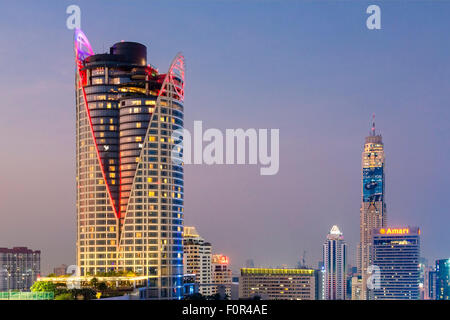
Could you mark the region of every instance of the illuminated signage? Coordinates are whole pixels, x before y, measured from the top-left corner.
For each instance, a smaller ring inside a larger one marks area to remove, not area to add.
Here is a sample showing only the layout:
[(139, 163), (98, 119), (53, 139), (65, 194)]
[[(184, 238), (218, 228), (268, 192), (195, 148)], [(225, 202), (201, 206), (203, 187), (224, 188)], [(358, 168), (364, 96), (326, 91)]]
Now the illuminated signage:
[(382, 165), (381, 167), (375, 167), (363, 168), (363, 202), (370, 202), (383, 201), (383, 169)]
[(223, 255), (213, 255), (213, 263), (225, 264), (229, 264), (229, 258), (227, 256)]
[(394, 234), (398, 235), (409, 234), (410, 232), (409, 228), (389, 228), (385, 229), (384, 228), (380, 229), (380, 234)]

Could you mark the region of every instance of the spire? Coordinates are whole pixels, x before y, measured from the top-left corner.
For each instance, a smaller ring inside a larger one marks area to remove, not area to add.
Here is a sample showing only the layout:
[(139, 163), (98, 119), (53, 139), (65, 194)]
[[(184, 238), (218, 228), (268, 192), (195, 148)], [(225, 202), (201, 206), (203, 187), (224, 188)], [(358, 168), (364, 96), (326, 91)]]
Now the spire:
[(375, 133), (375, 114), (372, 115), (372, 119), (371, 134), (369, 135), (373, 136), (377, 135)]

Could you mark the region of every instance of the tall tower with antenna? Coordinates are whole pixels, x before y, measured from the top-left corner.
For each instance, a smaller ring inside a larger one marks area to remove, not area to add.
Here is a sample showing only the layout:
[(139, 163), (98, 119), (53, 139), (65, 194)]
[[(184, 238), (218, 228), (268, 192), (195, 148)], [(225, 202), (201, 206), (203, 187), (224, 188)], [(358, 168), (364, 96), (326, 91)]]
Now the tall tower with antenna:
[(362, 299), (368, 299), (367, 280), (370, 275), (367, 272), (368, 267), (372, 264), (372, 259), (371, 255), (372, 247), (372, 234), (374, 229), (386, 227), (387, 223), (385, 196), (385, 159), (384, 146), (381, 134), (377, 134), (375, 128), (375, 115), (373, 115), (370, 133), (365, 139), (364, 149), (362, 153), (362, 177), (361, 196), (360, 219), (360, 242), (358, 246), (357, 253), (358, 272), (362, 275), (363, 288), (362, 293)]

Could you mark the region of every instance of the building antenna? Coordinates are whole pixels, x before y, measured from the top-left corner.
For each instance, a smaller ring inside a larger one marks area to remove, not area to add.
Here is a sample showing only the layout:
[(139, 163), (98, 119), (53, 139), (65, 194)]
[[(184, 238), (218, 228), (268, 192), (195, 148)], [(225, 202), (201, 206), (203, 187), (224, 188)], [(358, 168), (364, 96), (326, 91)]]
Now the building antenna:
[(372, 116), (372, 120), (371, 135), (374, 136), (375, 136), (375, 113), (374, 112)]

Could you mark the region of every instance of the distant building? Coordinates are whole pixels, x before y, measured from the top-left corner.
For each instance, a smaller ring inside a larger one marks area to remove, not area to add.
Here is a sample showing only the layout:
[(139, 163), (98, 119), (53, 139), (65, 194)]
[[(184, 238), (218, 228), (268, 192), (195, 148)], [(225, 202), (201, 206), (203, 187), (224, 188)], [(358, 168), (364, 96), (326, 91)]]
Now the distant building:
[(424, 300), (425, 298), (425, 284), (424, 286), (425, 280), (425, 275), (428, 263), (427, 259), (422, 257), (419, 260), (419, 284), (420, 300)]
[(0, 291), (19, 290), (28, 290), (36, 280), (40, 273), (40, 251), (34, 251), (25, 247), (15, 247), (11, 249), (5, 248), (0, 248)]
[(185, 226), (183, 235), (184, 253), (184, 274), (194, 274), (199, 287), (199, 293), (203, 295), (208, 296), (212, 294), (213, 289), (211, 285), (212, 281), (212, 269), (211, 260), (212, 256), (211, 252), (212, 248), (210, 243), (205, 241), (198, 233), (195, 227), (191, 227)]
[(424, 299), (427, 300), (436, 300), (436, 271), (434, 267), (428, 267), (425, 269), (424, 284)]
[(231, 285), (231, 300), (238, 300), (239, 298), (239, 276), (232, 276)]
[(242, 268), (239, 283), (239, 297), (242, 299), (250, 299), (256, 296), (266, 300), (316, 300), (316, 279), (315, 270), (311, 269), (284, 269), (262, 268)]
[(68, 266), (69, 265), (63, 264), (62, 265), (58, 267), (54, 267), (53, 272), (56, 276), (59, 276), (66, 275), (67, 270)]
[(368, 300), (366, 284), (369, 276), (368, 271), (368, 266), (373, 265), (372, 248), (372, 230), (386, 227), (387, 221), (387, 215), (385, 197), (385, 157), (384, 146), (381, 134), (377, 134), (375, 128), (375, 119), (373, 119), (370, 135), (365, 138), (364, 149), (362, 153), (362, 174), (360, 218), (360, 240), (357, 251), (357, 260), (358, 272), (362, 277), (363, 287), (362, 296), (362, 300)]
[(212, 271), (212, 284), (214, 284), (212, 287), (212, 294), (218, 293), (222, 295), (226, 294), (229, 297), (231, 297), (232, 272), (230, 268), (230, 264), (229, 259), (227, 256), (220, 254), (214, 254), (212, 257), (211, 269)]
[(352, 277), (351, 282), (351, 300), (363, 300), (362, 292), (363, 286), (362, 281), (362, 277), (356, 275)]
[[(373, 288), (373, 298), (377, 300), (417, 300), (420, 296), (419, 290), (420, 272), (419, 268), (420, 248), (420, 229), (416, 227), (408, 227), (406, 228), (382, 228), (375, 231), (373, 237), (373, 265), (379, 268), (380, 284), (380, 288)], [(376, 274), (377, 269), (373, 270)]]
[(252, 259), (247, 259), (245, 264), (246, 268), (253, 268), (254, 266), (254, 260)]
[(346, 294), (346, 268), (347, 262), (346, 260), (347, 250), (343, 235), (337, 226), (334, 225), (327, 236), (327, 239), (323, 246), (323, 257), (325, 269), (325, 300), (345, 300)]
[(316, 270), (315, 271), (315, 300), (326, 300), (325, 295), (326, 286), (325, 283), (325, 268), (323, 265), (320, 269)]
[(440, 260), (436, 260), (436, 300), (450, 300), (450, 259), (442, 259)]

